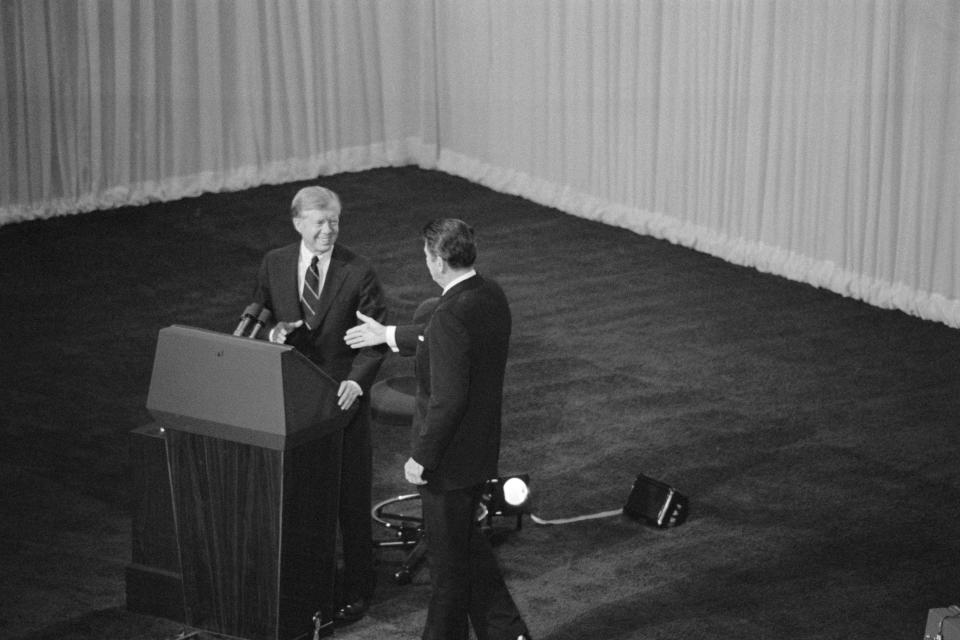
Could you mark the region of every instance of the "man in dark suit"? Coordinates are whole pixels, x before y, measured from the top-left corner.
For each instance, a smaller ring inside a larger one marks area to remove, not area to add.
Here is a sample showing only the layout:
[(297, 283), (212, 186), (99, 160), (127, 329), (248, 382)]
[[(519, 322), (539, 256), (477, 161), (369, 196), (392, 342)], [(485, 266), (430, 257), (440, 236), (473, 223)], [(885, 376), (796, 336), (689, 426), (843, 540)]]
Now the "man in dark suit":
[(353, 351), (343, 343), (342, 335), (354, 323), (357, 310), (382, 321), (386, 313), (381, 285), (369, 262), (337, 242), (341, 210), (340, 198), (327, 188), (312, 186), (301, 189), (292, 200), (291, 211), (293, 225), (301, 237), (301, 241), (267, 252), (260, 267), (254, 299), (272, 311), (276, 324), (269, 328), (269, 341), (292, 344), (335, 380), (339, 380), (338, 401), (340, 408), (346, 411), (358, 404), (357, 410), (343, 432), (343, 442), (339, 518), (344, 560), (343, 593), (334, 617), (341, 622), (351, 622), (363, 616), (373, 594), (375, 575), (373, 560), (371, 520), (372, 450), (370, 427), (369, 391), (386, 353), (386, 347), (376, 346)]
[(412, 436), (412, 454), (404, 466), (406, 479), (420, 488), (432, 590), (423, 640), (466, 640), (470, 621), (479, 640), (512, 640), (528, 638), (528, 630), (504, 582), (490, 544), (477, 525), (478, 506), (486, 481), (498, 475), (503, 387), (511, 329), (511, 314), (505, 294), (497, 283), (475, 272), (476, 247), (472, 228), (458, 219), (440, 219), (427, 224), (423, 231), (425, 262), (433, 280), (443, 288), (441, 299), (424, 325), (386, 326), (359, 312), (362, 323), (345, 334), (345, 342), (356, 349), (385, 342), (402, 354), (415, 356), (417, 388)]

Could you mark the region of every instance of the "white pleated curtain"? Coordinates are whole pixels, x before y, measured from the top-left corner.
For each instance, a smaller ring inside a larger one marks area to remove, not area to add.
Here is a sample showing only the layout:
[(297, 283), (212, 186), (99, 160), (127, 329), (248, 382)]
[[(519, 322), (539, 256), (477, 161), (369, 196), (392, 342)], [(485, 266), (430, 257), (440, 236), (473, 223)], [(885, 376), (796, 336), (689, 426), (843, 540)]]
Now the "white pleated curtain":
[(528, 0), (462, 4), (439, 3), (441, 88), (441, 169), (572, 213), (674, 241), (725, 259), (960, 327), (960, 4), (954, 0), (819, 0), (591, 2)]
[(0, 222), (89, 210), (302, 179), (344, 170), (414, 162), (422, 155), (417, 84), (421, 74), (415, 36), (417, 2), (338, 2), (235, 0), (97, 0), (75, 1), (4, 0), (0, 5), (3, 62), (0, 83), (0, 159), (7, 168), (0, 178)]
[(618, 225), (876, 304), (960, 327), (960, 4), (952, 0), (412, 0), (270, 1), (241, 0), (46, 2), (24, 0), (0, 3), (4, 61), (0, 89), (0, 156), (10, 168), (0, 179), (0, 224), (10, 221), (392, 164), (412, 163), (441, 169), (579, 215)]

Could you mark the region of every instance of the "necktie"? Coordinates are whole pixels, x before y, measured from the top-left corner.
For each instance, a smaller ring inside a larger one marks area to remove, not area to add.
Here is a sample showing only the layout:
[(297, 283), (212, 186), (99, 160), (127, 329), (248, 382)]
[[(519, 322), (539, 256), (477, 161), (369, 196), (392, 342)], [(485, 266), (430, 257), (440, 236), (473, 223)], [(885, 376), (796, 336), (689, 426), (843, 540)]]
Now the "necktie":
[(318, 257), (314, 256), (308, 269), (305, 275), (303, 289), (301, 293), (301, 302), (303, 310), (305, 323), (312, 329), (315, 328), (315, 324), (319, 309), (320, 287), (320, 277), (318, 265)]

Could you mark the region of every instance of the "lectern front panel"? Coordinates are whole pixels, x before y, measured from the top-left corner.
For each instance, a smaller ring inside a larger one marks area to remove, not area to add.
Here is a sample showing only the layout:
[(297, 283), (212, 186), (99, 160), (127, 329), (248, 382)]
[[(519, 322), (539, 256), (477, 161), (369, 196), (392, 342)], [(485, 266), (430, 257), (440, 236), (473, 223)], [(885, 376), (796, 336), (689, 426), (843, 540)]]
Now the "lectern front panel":
[(174, 325), (160, 330), (146, 407), (163, 427), (257, 446), (279, 449), (329, 431), (344, 428), (354, 411), (341, 411), (337, 405), (338, 383), (291, 347), (189, 327)]
[(232, 636), (253, 640), (289, 640), (312, 634), (314, 613), (320, 612), (324, 621), (332, 619), (341, 432), (335, 432), (284, 451), (252, 446), (189, 433), (167, 430), (167, 442), (178, 530), (188, 625)]
[(284, 435), (286, 424), (284, 412), (283, 384), (278, 345), (192, 328), (173, 326), (160, 331), (147, 405), (166, 426), (183, 426), (171, 424), (170, 416), (181, 416), (197, 424), (207, 423), (214, 429), (218, 424), (222, 431), (213, 435), (225, 439), (245, 440), (241, 432), (259, 433), (276, 436)]

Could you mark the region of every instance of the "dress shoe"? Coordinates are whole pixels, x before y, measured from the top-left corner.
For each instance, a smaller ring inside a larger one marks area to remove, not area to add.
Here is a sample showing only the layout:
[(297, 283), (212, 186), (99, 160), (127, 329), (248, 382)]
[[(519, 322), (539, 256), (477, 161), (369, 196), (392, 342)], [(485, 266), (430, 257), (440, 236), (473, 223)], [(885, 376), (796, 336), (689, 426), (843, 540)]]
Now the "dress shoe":
[(347, 624), (355, 622), (361, 619), (365, 614), (369, 606), (368, 600), (363, 598), (358, 599), (358, 600), (345, 604), (336, 610), (334, 614), (334, 621), (338, 624)]

